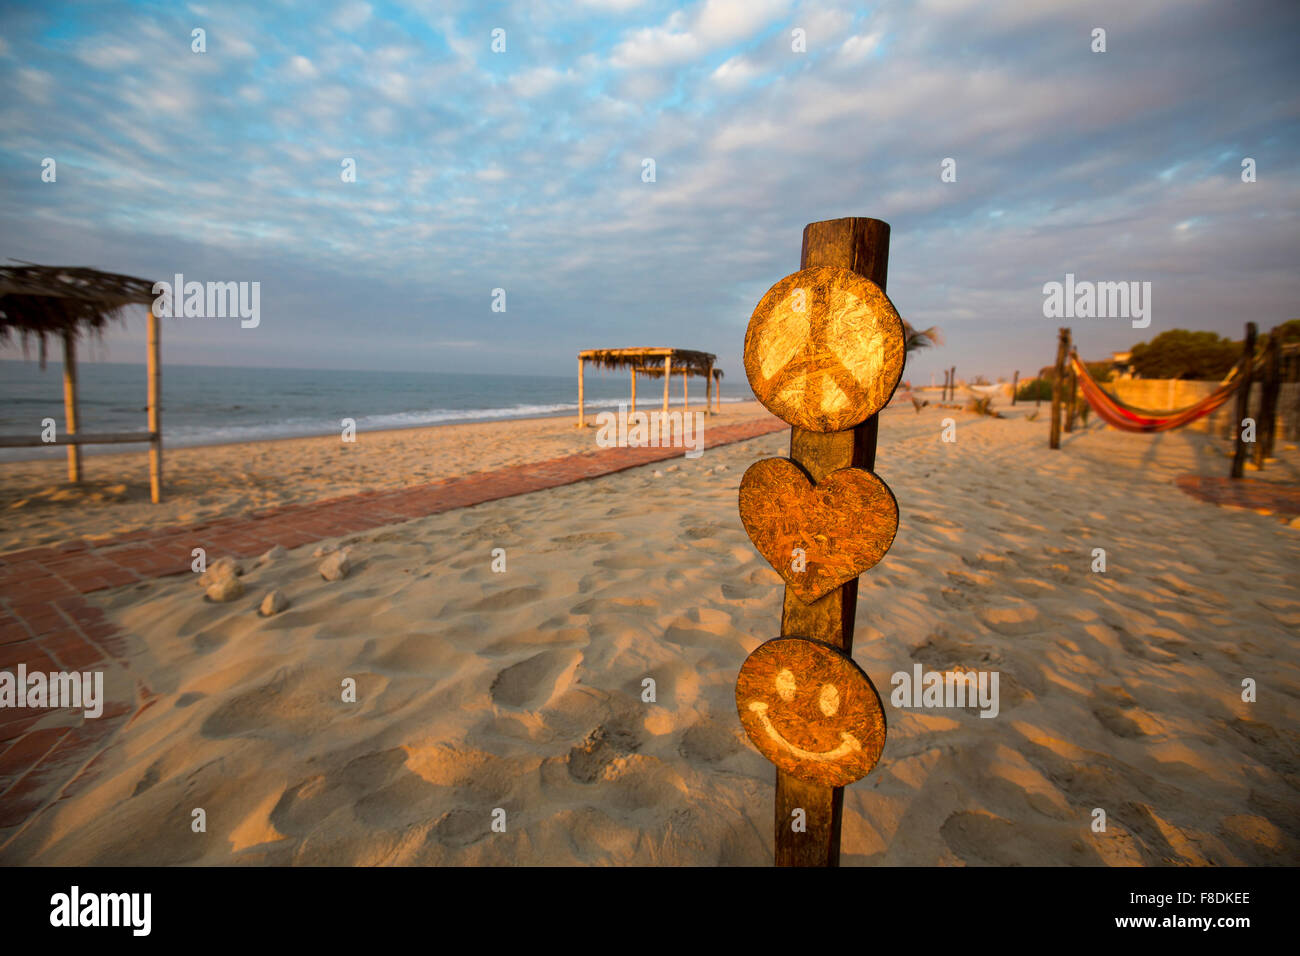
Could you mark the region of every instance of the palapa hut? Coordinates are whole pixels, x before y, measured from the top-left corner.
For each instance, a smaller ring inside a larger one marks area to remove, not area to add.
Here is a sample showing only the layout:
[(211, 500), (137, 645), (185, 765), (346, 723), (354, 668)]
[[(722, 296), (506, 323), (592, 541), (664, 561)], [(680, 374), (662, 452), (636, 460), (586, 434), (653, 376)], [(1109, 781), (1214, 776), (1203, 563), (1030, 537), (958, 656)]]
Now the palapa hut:
[(685, 407), (689, 411), (689, 376), (698, 375), (706, 378), (706, 413), (712, 414), (710, 407), (714, 393), (718, 395), (717, 407), (720, 412), (720, 382), (723, 372), (715, 367), (717, 359), (716, 355), (701, 351), (662, 347), (644, 347), (642, 348), (596, 349), (581, 351), (578, 356), (579, 367), (578, 390), (579, 417), (578, 426), (585, 426), (584, 376), (586, 362), (592, 362), (596, 367), (615, 369), (628, 368), (631, 372), (631, 412), (636, 410), (636, 380), (638, 375), (664, 378), (663, 411), (667, 414), (671, 375), (682, 375)]
[(85, 268), (24, 264), (0, 267), (0, 343), (19, 338), (25, 347), (32, 337), (37, 338), (42, 368), (47, 357), (47, 338), (60, 338), (63, 349), (65, 419), (64, 432), (49, 443), (36, 431), (31, 434), (0, 436), (0, 447), (34, 447), (52, 443), (67, 446), (69, 481), (81, 481), (81, 444), (150, 443), (150, 481), (152, 502), (159, 503), (162, 493), (162, 449), (161, 436), (159, 322), (150, 309), (147, 329), (148, 431), (135, 433), (86, 433), (78, 431), (76, 340), (84, 334), (99, 334), (110, 321), (120, 320), (122, 309), (134, 304), (151, 305), (156, 297), (148, 280)]

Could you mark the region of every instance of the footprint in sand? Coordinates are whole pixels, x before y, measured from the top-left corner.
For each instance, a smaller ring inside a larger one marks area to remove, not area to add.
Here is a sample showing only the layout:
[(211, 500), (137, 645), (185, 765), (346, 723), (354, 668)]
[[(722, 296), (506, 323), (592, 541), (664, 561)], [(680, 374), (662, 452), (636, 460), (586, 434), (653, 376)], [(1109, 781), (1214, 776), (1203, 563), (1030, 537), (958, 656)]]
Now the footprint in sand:
[(343, 713), (349, 705), (340, 702), (338, 678), (333, 674), (327, 675), (308, 668), (279, 670), (266, 684), (237, 696), (223, 703), (204, 720), (199, 732), (203, 737), (216, 738), (246, 736), (299, 739), (316, 735)]
[(1144, 735), (1143, 725), (1134, 718), (1138, 712), (1136, 700), (1121, 686), (1100, 686), (1098, 690), (1098, 702), (1093, 709), (1093, 714), (1106, 730), (1120, 738), (1136, 738)]
[(1000, 634), (1011, 636), (1030, 634), (1041, 630), (1040, 615), (1036, 606), (1027, 602), (1007, 600), (997, 607), (982, 607), (975, 611), (979, 620), (992, 630)]
[(691, 761), (701, 761), (707, 763), (715, 763), (742, 750), (742, 744), (738, 736), (716, 721), (702, 717), (683, 733), (678, 746), (679, 753)]
[[(431, 829), (432, 836), (444, 846), (452, 848), (466, 847), (483, 839), (489, 835), (491, 822), (489, 814), (464, 808), (454, 808), (438, 818)], [(508, 813), (513, 808), (505, 807)]]
[(520, 709), (537, 709), (564, 692), (574, 681), (574, 676), (583, 656), (579, 650), (552, 649), (540, 653), (507, 667), (498, 673), (491, 686), (490, 693), (495, 703), (502, 706)]
[[(1050, 839), (1053, 829), (1023, 821), (1014, 822), (986, 812), (959, 811), (950, 815), (940, 827), (940, 834), (949, 849), (964, 863), (999, 866), (1017, 866), (1027, 859), (1042, 860), (1045, 846), (1060, 845), (1060, 841)], [(1071, 857), (1053, 861), (1058, 864), (1097, 864), (1102, 862), (1082, 844), (1071, 845)]]
[(510, 610), (524, 606), (540, 600), (544, 593), (541, 588), (532, 586), (521, 586), (486, 595), (478, 601), (464, 607), (464, 611), (491, 611)]
[(616, 760), (637, 750), (642, 745), (637, 736), (625, 729), (600, 725), (589, 733), (582, 744), (571, 749), (566, 759), (569, 774), (575, 779), (583, 783), (593, 783), (603, 776), (607, 767)]

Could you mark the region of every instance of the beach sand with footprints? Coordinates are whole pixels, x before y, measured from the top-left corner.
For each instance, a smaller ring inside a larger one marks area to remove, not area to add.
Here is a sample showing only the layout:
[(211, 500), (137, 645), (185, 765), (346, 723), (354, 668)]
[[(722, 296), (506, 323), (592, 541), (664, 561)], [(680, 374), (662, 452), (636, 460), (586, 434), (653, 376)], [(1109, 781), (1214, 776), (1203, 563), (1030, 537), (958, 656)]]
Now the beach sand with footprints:
[[(325, 542), (350, 547), (351, 573), (331, 583), (317, 573), (319, 544), (304, 545), (264, 564), (243, 560), (244, 597), (211, 603), (188, 573), (87, 595), (126, 635), (131, 671), (158, 699), (104, 744), (93, 783), (4, 832), (0, 864), (771, 864), (774, 768), (746, 741), (733, 700), (737, 669), (779, 622), (783, 582), (751, 546), (736, 511), (738, 483), (753, 460), (787, 454), (786, 431), (587, 481), (438, 514)], [(1184, 494), (1173, 481), (1183, 474), (1226, 475), (1228, 444), (1188, 432), (1131, 436), (1093, 425), (1066, 437), (1060, 452), (1047, 449), (1047, 415), (998, 419), (911, 405), (882, 413), (876, 470), (898, 497), (901, 519), (894, 547), (860, 585), (854, 656), (884, 698), (889, 735), (877, 770), (845, 791), (841, 864), (1293, 864), (1300, 860), (1300, 651), (1300, 530), (1276, 516), (1214, 506)], [(146, 503), (69, 504), (46, 522), (21, 523), (41, 509), (7, 504), (6, 548), (83, 527), (99, 534), (336, 492), (349, 481), (394, 485), (507, 462), (510, 429), (527, 430), (539, 458), (566, 453), (581, 440), (571, 422), (461, 426), (361, 437), (355, 474), (310, 453), (329, 439), (168, 452), (168, 481), (179, 493), (155, 515)], [(890, 703), (892, 674), (923, 669), (999, 672), (1000, 710), (900, 708)], [(1300, 453), (1283, 442), (1263, 478), (1297, 481)], [(279, 588), (290, 606), (270, 618), (256, 612), (264, 592)], [(236, 459), (272, 489), (240, 493)], [(5, 488), (47, 463), (4, 467)], [(127, 477), (125, 469), (94, 456), (87, 471)], [(941, 442), (942, 418), (956, 419), (956, 442)], [(492, 548), (506, 549), (506, 573), (492, 571)], [(342, 702), (343, 679), (355, 679), (357, 703)], [(1244, 678), (1257, 681), (1257, 701), (1242, 701)], [(206, 833), (192, 832), (193, 809), (205, 810)], [(1093, 572), (1094, 548), (1105, 548), (1106, 572)], [(505, 810), (505, 833), (490, 829), (496, 808)], [(642, 701), (645, 678), (655, 680), (655, 702)], [(1096, 808), (1106, 811), (1106, 832), (1093, 831)]]

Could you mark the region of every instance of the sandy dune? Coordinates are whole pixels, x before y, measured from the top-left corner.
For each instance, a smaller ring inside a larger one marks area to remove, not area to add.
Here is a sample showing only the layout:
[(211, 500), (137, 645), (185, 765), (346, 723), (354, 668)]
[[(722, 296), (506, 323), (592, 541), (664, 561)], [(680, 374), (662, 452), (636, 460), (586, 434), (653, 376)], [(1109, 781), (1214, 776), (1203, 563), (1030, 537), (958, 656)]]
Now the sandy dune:
[[(409, 522), (349, 539), (357, 566), (343, 582), (322, 581), (310, 546), (247, 573), (248, 594), (231, 604), (207, 604), (192, 579), (171, 578), (95, 596), (139, 643), (132, 665), (162, 697), (106, 753), (99, 782), (44, 814), (0, 851), (1, 863), (602, 864), (771, 864), (774, 771), (743, 738), (732, 695), (737, 668), (754, 646), (777, 633), (781, 582), (749, 544), (736, 513), (737, 484), (754, 459), (786, 452), (786, 437), (775, 435), (604, 478)], [(1300, 653), (1299, 531), (1271, 516), (1217, 508), (1183, 495), (1171, 480), (1186, 471), (1227, 472), (1221, 445), (1182, 432), (1147, 438), (1091, 428), (1048, 451), (1045, 421), (997, 420), (932, 409), (885, 413), (877, 469), (899, 499), (903, 519), (893, 551), (862, 579), (855, 656), (888, 701), (892, 672), (960, 668), (1000, 672), (1001, 713), (886, 708), (890, 731), (880, 766), (845, 793), (843, 864), (1272, 864), (1300, 862)], [(254, 608), (273, 586), (290, 597), (290, 609), (266, 620)], [(1268, 477), (1296, 479), (1300, 456), (1290, 447)], [(939, 441), (941, 418), (956, 414), (957, 442)], [(1240, 700), (1244, 677), (1258, 681), (1258, 703)], [(506, 548), (507, 572), (490, 570), (492, 548)], [(194, 807), (207, 811), (207, 833), (190, 831)], [(1095, 547), (1107, 550), (1107, 572), (1090, 571)], [(1091, 831), (1094, 807), (1107, 811), (1107, 832)], [(357, 703), (340, 699), (344, 679), (356, 680)], [(642, 702), (643, 679), (654, 678), (658, 700)], [(505, 833), (490, 829), (495, 809), (505, 810)]]

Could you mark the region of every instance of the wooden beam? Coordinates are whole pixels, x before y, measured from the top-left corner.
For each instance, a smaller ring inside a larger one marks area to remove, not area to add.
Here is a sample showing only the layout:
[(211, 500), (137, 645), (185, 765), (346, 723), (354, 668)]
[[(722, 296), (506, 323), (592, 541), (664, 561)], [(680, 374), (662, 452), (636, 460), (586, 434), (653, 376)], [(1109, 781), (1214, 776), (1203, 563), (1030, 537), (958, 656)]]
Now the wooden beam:
[(710, 362), (706, 378), (706, 415), (712, 415), (713, 374), (713, 366)]
[[(1257, 334), (1257, 325), (1253, 322), (1247, 322), (1243, 349), (1242, 372), (1243, 381), (1238, 392), (1236, 406), (1236, 444), (1230, 476), (1233, 480), (1243, 478), (1245, 464), (1248, 454), (1244, 437), (1243, 420), (1249, 415), (1249, 399), (1254, 371), (1253, 360)], [(1255, 436), (1258, 440), (1258, 421)]]
[[(63, 332), (63, 376), (65, 407), (65, 434), (70, 437), (75, 435), (78, 429), (78, 416), (76, 340), (74, 331), (68, 330)], [(70, 442), (67, 449), (68, 477), (70, 482), (79, 482), (81, 478), (81, 455), (80, 446), (74, 442)]]
[(683, 376), (684, 413), (689, 412), (689, 379), (690, 375), (689, 370)]
[(578, 382), (578, 402), (579, 406), (577, 427), (581, 428), (585, 426), (584, 374), (584, 359), (580, 356), (578, 360), (579, 371)]
[(1276, 432), (1277, 411), (1280, 395), (1280, 361), (1281, 341), (1279, 329), (1275, 328), (1269, 334), (1262, 362), (1261, 373), (1261, 395), (1259, 419), (1255, 452), (1255, 461), (1258, 468), (1263, 471), (1266, 460), (1272, 457)]
[(671, 354), (664, 356), (664, 384), (663, 407), (663, 413), (667, 415), (669, 404), (669, 390), (671, 379)]
[(1019, 374), (1018, 370), (1014, 371), (1011, 396), (1011, 404), (1013, 407), (1016, 403), (1016, 399), (1018, 384)]
[(637, 384), (636, 379), (636, 369), (634, 368), (630, 371), (631, 377), (631, 387), (630, 410), (630, 414), (635, 414), (636, 408), (636, 388)]
[[(1077, 374), (1072, 363), (1070, 364), (1067, 373), (1067, 385), (1068, 399), (1066, 405), (1066, 418), (1064, 430), (1067, 434), (1073, 432), (1075, 422), (1077, 402)], [(1072, 348), (1072, 355), (1077, 358), (1077, 353)]]
[(74, 435), (65, 435), (53, 442), (46, 442), (38, 436), (26, 435), (0, 435), (0, 447), (38, 447), (50, 445), (59, 446), (76, 446), (104, 444), (145, 443), (152, 441), (153, 435), (148, 432), (118, 433), (95, 433), (79, 432)]
[(1058, 450), (1060, 446), (1061, 424), (1061, 408), (1065, 361), (1070, 347), (1070, 328), (1060, 328), (1058, 335), (1058, 346), (1052, 392), (1051, 416), (1049, 442), (1049, 448)]
[(163, 471), (161, 422), (161, 368), (159, 319), (150, 308), (148, 313), (147, 324), (148, 425), (151, 435), (149, 452), (151, 501), (156, 504), (162, 501)]
[[(838, 866), (843, 794), (843, 789), (812, 784), (778, 770), (776, 786), (776, 862), (778, 866)], [(886, 222), (867, 218), (846, 218), (812, 223), (804, 229), (800, 268), (835, 267), (852, 269), (885, 289), (890, 228)], [(835, 470), (851, 466), (873, 470), (879, 417), (875, 414), (854, 428), (842, 432), (818, 433), (792, 426), (790, 456), (817, 483)], [(851, 655), (857, 600), (857, 578), (810, 604), (805, 604), (789, 586), (785, 588), (781, 634), (823, 641)], [(791, 831), (792, 810), (804, 809), (807, 831), (801, 834)]]

